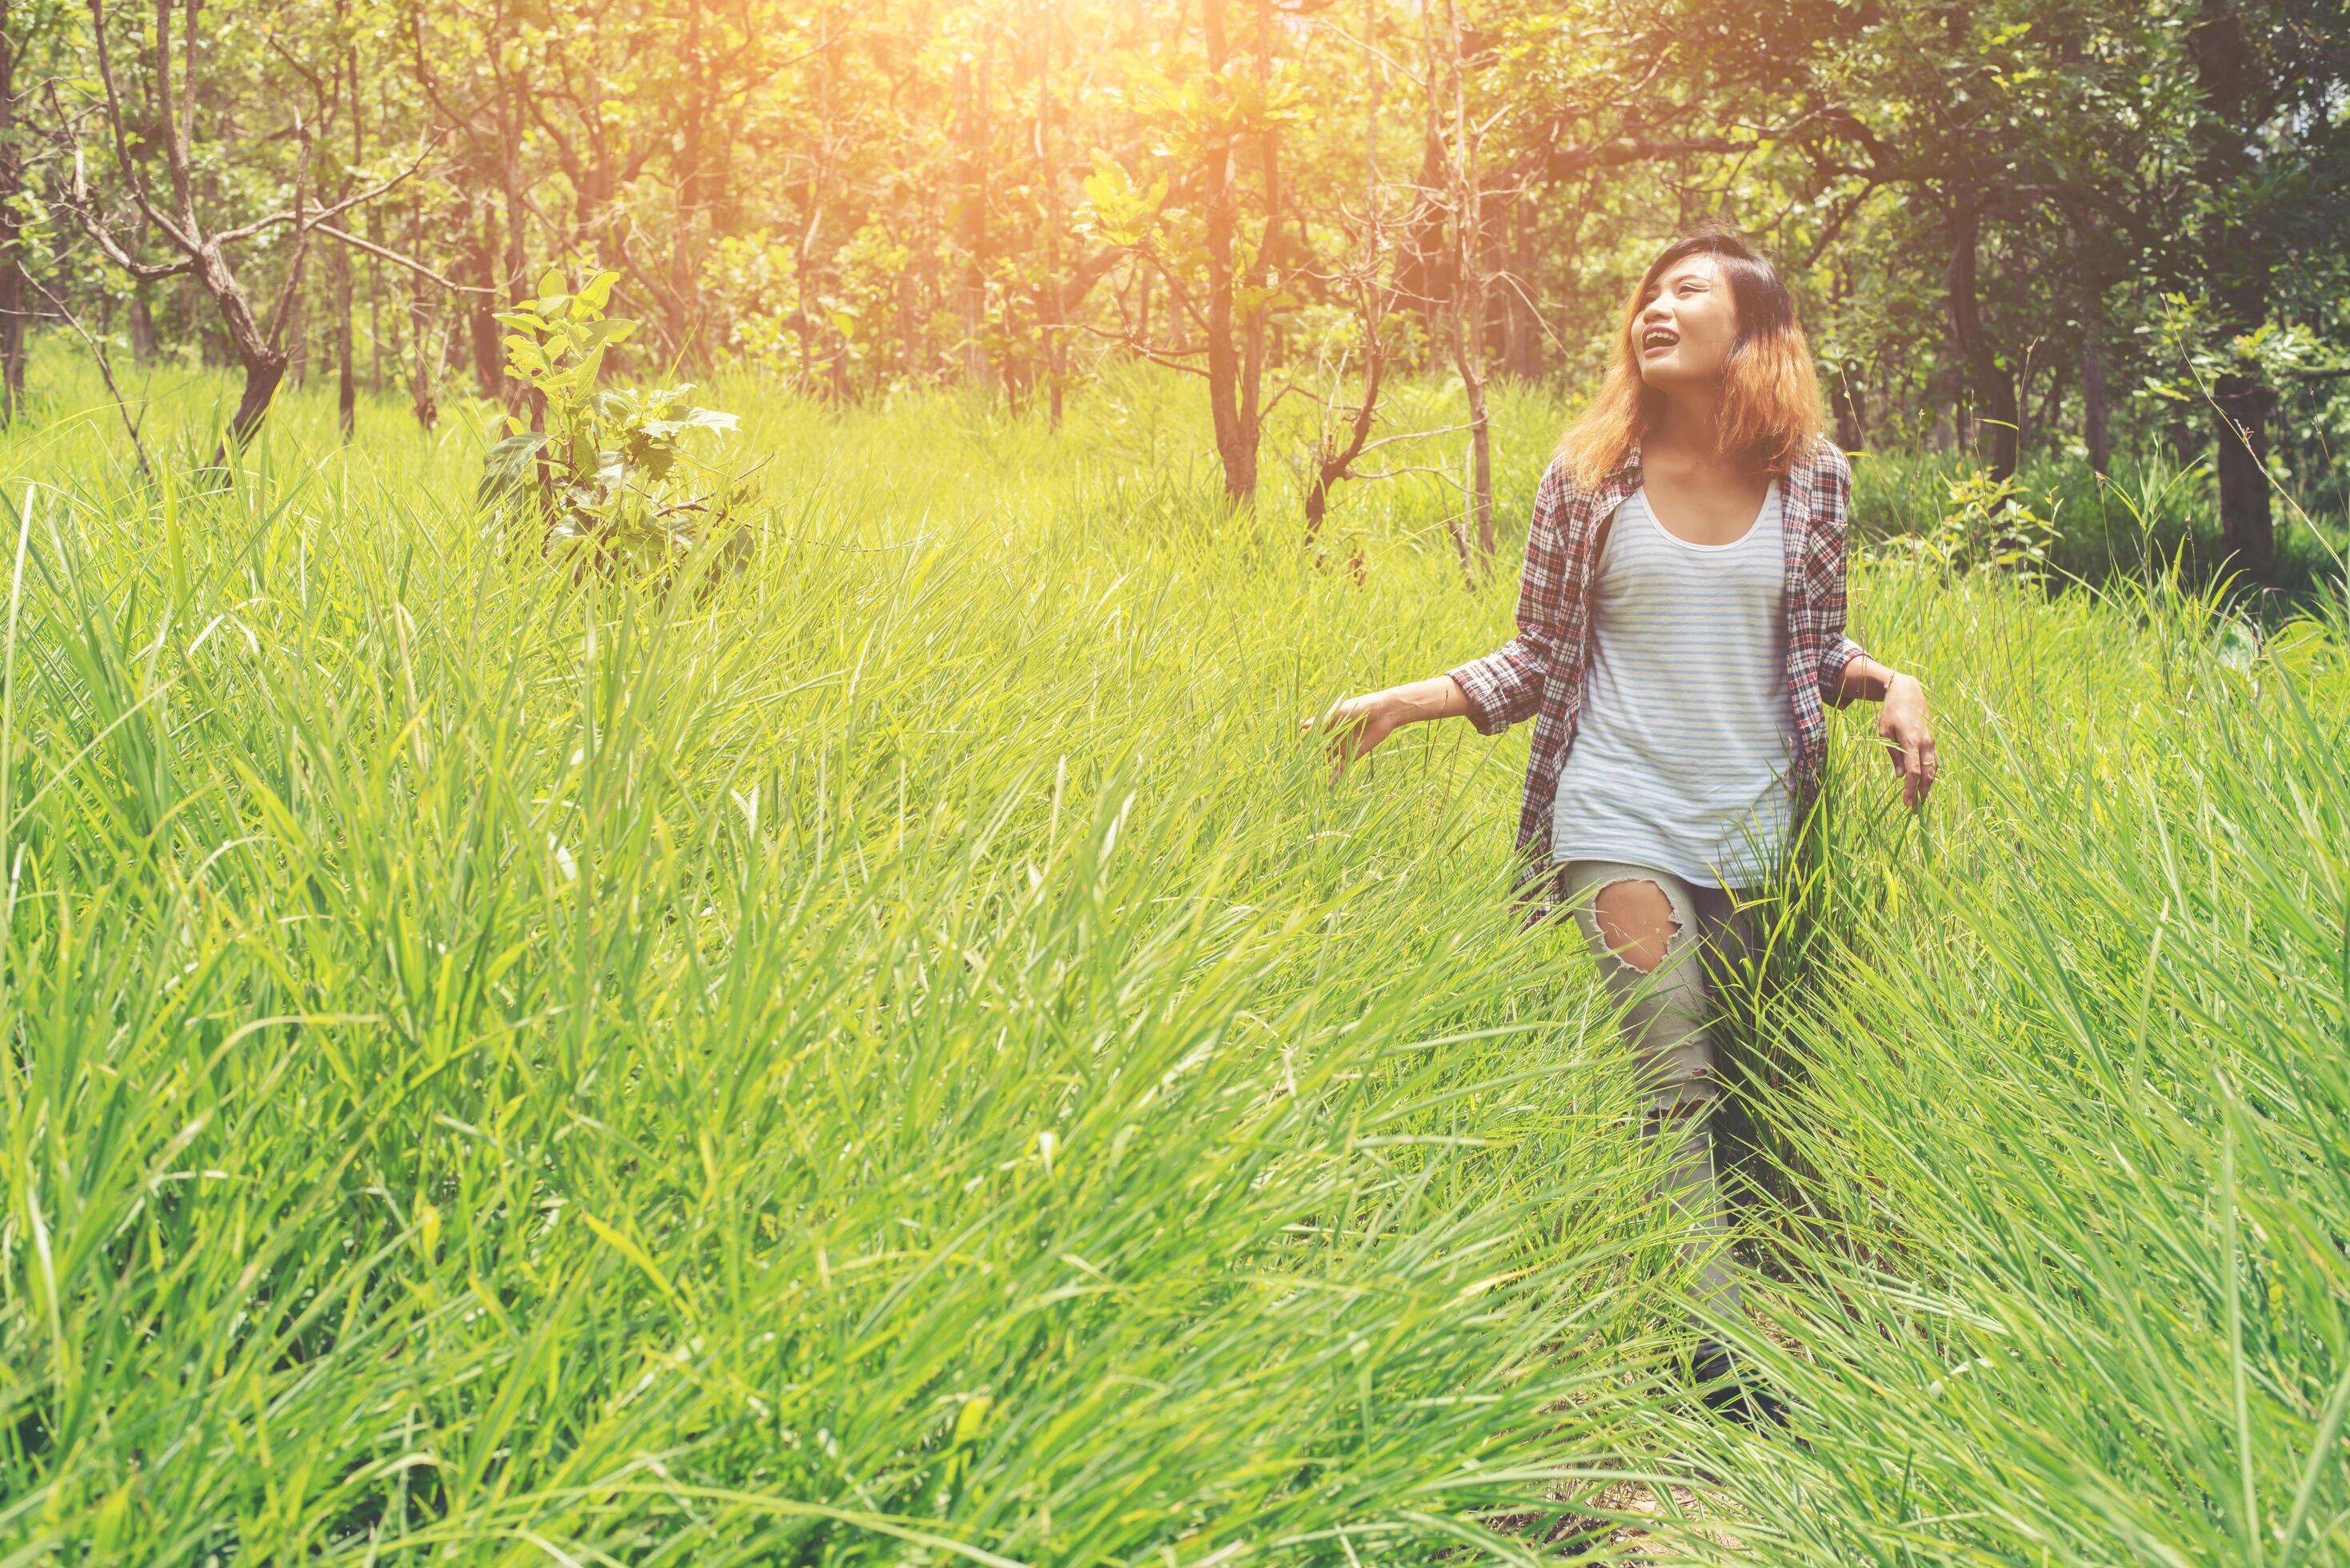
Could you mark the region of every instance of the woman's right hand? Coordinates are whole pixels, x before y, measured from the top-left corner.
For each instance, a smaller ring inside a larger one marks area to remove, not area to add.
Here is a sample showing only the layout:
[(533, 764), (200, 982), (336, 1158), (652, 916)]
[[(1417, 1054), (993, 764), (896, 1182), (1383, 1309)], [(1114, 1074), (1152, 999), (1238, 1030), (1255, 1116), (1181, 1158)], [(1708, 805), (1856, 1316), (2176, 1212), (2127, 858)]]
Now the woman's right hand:
[(1301, 732), (1318, 732), (1333, 759), (1332, 780), (1340, 776), (1352, 761), (1369, 753), (1408, 721), (1392, 689), (1339, 699), (1319, 720), (1309, 718), (1301, 722)]
[(1466, 696), (1450, 674), (1339, 700), (1318, 720), (1309, 718), (1301, 722), (1301, 732), (1321, 735), (1334, 763), (1331, 777), (1335, 781), (1352, 761), (1369, 753), (1397, 730), (1409, 723), (1439, 720), (1470, 712)]

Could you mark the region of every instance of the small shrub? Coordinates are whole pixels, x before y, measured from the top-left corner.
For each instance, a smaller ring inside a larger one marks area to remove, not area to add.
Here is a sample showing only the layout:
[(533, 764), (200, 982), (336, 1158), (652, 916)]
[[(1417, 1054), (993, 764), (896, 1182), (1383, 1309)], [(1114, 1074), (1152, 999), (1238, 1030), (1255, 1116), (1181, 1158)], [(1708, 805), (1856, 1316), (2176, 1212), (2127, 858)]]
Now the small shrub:
[(543, 429), (531, 429), (507, 415), (508, 432), (488, 453), (478, 497), (484, 505), (520, 505), (541, 521), (545, 544), (582, 543), (603, 568), (623, 562), (656, 570), (712, 544), (734, 561), (748, 554), (748, 538), (737, 525), (753, 494), (747, 482), (728, 472), (704, 452), (737, 427), (736, 415), (689, 404), (690, 384), (650, 390), (596, 388), (606, 352), (635, 333), (637, 322), (605, 314), (618, 272), (602, 271), (577, 293), (566, 292), (560, 271), (549, 270), (530, 305), (497, 315), (508, 327), (506, 373), (543, 399)]
[(1994, 480), (1987, 471), (1975, 469), (1945, 479), (1945, 501), (1938, 517), (1918, 533), (1898, 535), (1888, 541), (1889, 547), (1929, 563), (1947, 576), (1985, 568), (2026, 572), (2044, 571), (2060, 535), (2056, 519), (2063, 502), (2054, 491), (2029, 495), (2012, 476)]

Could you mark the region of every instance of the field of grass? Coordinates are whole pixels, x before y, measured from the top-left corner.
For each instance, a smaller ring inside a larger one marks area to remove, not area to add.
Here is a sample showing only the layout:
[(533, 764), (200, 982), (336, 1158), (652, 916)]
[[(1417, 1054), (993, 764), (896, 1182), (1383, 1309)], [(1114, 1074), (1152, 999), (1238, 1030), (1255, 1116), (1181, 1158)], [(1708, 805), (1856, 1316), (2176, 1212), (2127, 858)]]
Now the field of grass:
[(1559, 410), (1530, 393), (1503, 400), (1501, 577), (1465, 590), (1427, 482), (1344, 494), (1322, 569), (1300, 558), (1289, 504), (1226, 518), (1190, 389), (1128, 378), (1078, 398), (1065, 431), (947, 397), (841, 414), (726, 385), (766, 498), (757, 563), (706, 595), (629, 591), (507, 548), (470, 506), (479, 440), (373, 404), (347, 452), (317, 393), (293, 395), (231, 493), (192, 484), (214, 387), (182, 384), (149, 417), (161, 482), (134, 484), (112, 412), (68, 394), (0, 445), (8, 585), (1, 725), (0, 1563), (1125, 1563), (1576, 1562), (1638, 1548), (1766, 1564), (2350, 1563), (2350, 648), (2337, 597), (2273, 637), (2158, 563), (2096, 594), (1864, 558), (1853, 583), (1856, 634), (1932, 691), (1948, 770), (1922, 819), (1900, 813), (1860, 710), (1836, 718), (1835, 814), (1742, 1024), (1746, 1347), (1797, 1404), (1793, 1433), (1759, 1438), (1692, 1414), (1665, 1372), (1684, 1285), (1634, 1122), (1629, 1069), (1575, 942), (1513, 921), (1503, 888), (1526, 735), (1411, 731), (1333, 787), (1296, 727), (1337, 694), (1437, 671), (1507, 634), (1523, 514)]

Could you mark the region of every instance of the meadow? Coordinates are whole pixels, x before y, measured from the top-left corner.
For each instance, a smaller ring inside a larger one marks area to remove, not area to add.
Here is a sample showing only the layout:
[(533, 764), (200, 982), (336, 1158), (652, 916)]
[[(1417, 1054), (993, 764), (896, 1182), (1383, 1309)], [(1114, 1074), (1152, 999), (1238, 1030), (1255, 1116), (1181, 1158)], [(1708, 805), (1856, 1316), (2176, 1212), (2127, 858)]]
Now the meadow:
[[(1789, 1430), (1752, 1434), (1694, 1408), (1668, 1371), (1685, 1286), (1610, 1015), (1572, 935), (1521, 927), (1503, 888), (1526, 735), (1416, 729), (1334, 784), (1297, 723), (1341, 694), (1438, 671), (1507, 636), (1525, 509), (1562, 410), (1531, 390), (1498, 400), (1503, 549), (1492, 581), (1464, 587), (1433, 480), (1347, 487), (1319, 564), (1298, 549), (1292, 475), (1273, 461), (1260, 508), (1230, 515), (1189, 386), (1115, 375), (1072, 399), (1066, 426), (941, 394), (837, 410), (741, 381), (708, 389), (759, 470), (758, 555), (707, 588), (617, 585), (512, 547), (472, 504), (483, 442), (462, 417), (428, 435), (387, 399), (340, 449), (325, 390), (289, 393), (231, 490), (198, 482), (222, 387), (192, 372), (152, 405), (153, 483), (132, 473), (115, 413), (58, 353), (50, 407), (0, 441), (9, 582), (0, 721), (0, 994), (9, 1041), (0, 1108), (0, 1563), (1356, 1563), (1602, 1561), (1630, 1551), (1761, 1564), (2344, 1564), (2350, 1561), (2350, 669), (2334, 518), (2289, 525), (2306, 593), (2263, 606), (2176, 560), (2208, 525), (2206, 478), (2150, 468), (2075, 493), (2068, 550), (2112, 564), (2093, 586), (1940, 566), (1898, 543), (1941, 509), (1938, 465), (1886, 456), (1860, 465), (1855, 633), (1929, 686), (1946, 770), (1924, 815), (1903, 813), (1861, 708), (1836, 716), (1830, 811), (1738, 1022), (1742, 1346), (1794, 1403)], [(1450, 422), (1433, 385), (1399, 395), (1399, 421)]]

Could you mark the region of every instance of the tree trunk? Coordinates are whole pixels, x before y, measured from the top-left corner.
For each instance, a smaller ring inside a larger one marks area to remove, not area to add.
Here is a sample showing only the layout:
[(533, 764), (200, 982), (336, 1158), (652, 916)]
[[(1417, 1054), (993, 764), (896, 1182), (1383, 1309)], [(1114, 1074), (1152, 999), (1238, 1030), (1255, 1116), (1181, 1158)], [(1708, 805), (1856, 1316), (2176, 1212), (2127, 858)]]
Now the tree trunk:
[(504, 354), (499, 323), (494, 318), (500, 307), (495, 255), (496, 238), (487, 223), (477, 233), (469, 257), (473, 286), (480, 291), (470, 296), (469, 325), (473, 363), (480, 395), (490, 401), (504, 400)]
[(2203, 454), (2202, 442), (2199, 440), (2194, 424), (2181, 414), (2172, 418), (2168, 424), (2168, 441), (2176, 460), (2182, 464), (2189, 464), (2200, 460)]
[(286, 373), (297, 387), (306, 386), (309, 357), (308, 352), (307, 292), (297, 287), (289, 304), (281, 341), (288, 346), (286, 351)]
[[(1441, 340), (1440, 313), (1452, 292), (1441, 234), (1443, 203), (1431, 200), (1421, 202), (1407, 224), (1397, 268), (1398, 293), (1419, 313), (1426, 340), (1431, 348)], [(1447, 160), (1432, 107), (1423, 139), (1422, 161), (1417, 179), (1417, 190), (1431, 193), (1445, 185)]]
[(2084, 439), (2094, 472), (2107, 472), (2110, 456), (2111, 400), (2103, 352), (2104, 332), (2103, 287), (2095, 265), (2092, 222), (2085, 203), (2074, 199), (2065, 202), (2066, 235), (2071, 255), (2083, 337), (2081, 361)]
[[(429, 433), (437, 424), (438, 411), (435, 384), (450, 334), (435, 337), (433, 328), (444, 306), (441, 296), (426, 294), (426, 285), (412, 273), (405, 275), (405, 307), (394, 318), (405, 324), (406, 353), (402, 360), (411, 397), (411, 408), (421, 428)], [(411, 199), (409, 234), (411, 254), (419, 251), (422, 232), (422, 201), (420, 194)]]
[(1472, 589), (1482, 578), (1496, 549), (1492, 507), (1490, 426), (1484, 366), (1487, 297), (1480, 159), (1481, 134), (1473, 126), (1467, 109), (1461, 22), (1456, 0), (1446, 0), (1444, 14), (1449, 40), (1451, 137), (1449, 168), (1453, 244), (1451, 257), (1456, 290), (1452, 312), (1454, 361), (1463, 383), (1471, 419), (1467, 510), (1475, 525), (1475, 558), (1463, 566)]
[(26, 301), (22, 266), (21, 217), (16, 202), (23, 189), (22, 161), (16, 144), (16, 97), (15, 87), (18, 51), (10, 30), (11, 8), (6, 0), (0, 0), (0, 428), (13, 423), (21, 414), (25, 389), (26, 318)]
[(1839, 365), (1830, 389), (1830, 399), (1835, 421), (1837, 446), (1847, 453), (1864, 451), (1866, 443), (1865, 393), (1860, 381), (1861, 366), (1856, 361), (1846, 359)]
[(2222, 548), (2233, 566), (2259, 584), (2273, 581), (2275, 564), (2273, 521), (2265, 461), (2268, 450), (2267, 422), (2276, 410), (2277, 398), (2273, 389), (2256, 377), (2230, 371), (2217, 378), (2213, 394), (2220, 416), (2218, 473)]
[[(1269, 304), (1277, 287), (1282, 247), (1281, 216), (1284, 203), (1277, 130), (1268, 119), (1259, 136), (1263, 227), (1256, 249), (1257, 275), (1252, 279), (1253, 302), (1244, 313), (1239, 422), (1248, 447), (1249, 492), (1253, 496), (1263, 428), (1261, 394), (1267, 358)], [(1271, 100), (1271, 0), (1256, 0), (1255, 77), (1262, 101)]]
[(354, 359), (353, 302), (351, 267), (348, 248), (337, 244), (329, 253), (329, 285), (334, 302), (338, 409), (338, 425), (342, 441), (348, 445), (354, 438), (356, 415), (356, 387)]
[[(384, 307), (386, 291), (381, 261), (371, 259), (369, 265), (369, 282), (367, 289), (370, 323), (369, 384), (371, 392), (379, 396), (386, 389)], [(370, 241), (380, 244), (386, 244), (381, 230), (380, 207), (370, 203), (367, 214)]]
[(1063, 226), (1055, 106), (1051, 89), (1055, 15), (1039, 4), (1035, 19), (1038, 36), (1037, 106), (1037, 158), (1045, 196), (1046, 282), (1035, 292), (1040, 323), (1042, 373), (1046, 382), (1050, 429), (1059, 431), (1064, 418), (1064, 379), (1061, 355), (1061, 310), (1057, 298), (1061, 284), (1060, 234)]
[[(329, 280), (336, 317), (338, 431), (345, 445), (354, 439), (356, 417), (352, 264), (348, 248), (339, 244), (331, 246)], [(364, 134), (360, 110), (360, 83), (356, 49), (348, 49), (343, 63), (350, 99), (351, 167), (356, 169), (364, 162)], [(338, 28), (343, 19), (343, 7), (338, 2), (336, 15)], [(376, 216), (372, 202), (367, 215), (371, 226)]]
[(280, 342), (268, 336), (254, 315), (249, 299), (214, 242), (206, 240), (194, 254), (195, 276), (217, 307), (244, 377), (244, 387), (212, 466), (224, 470), (232, 454), (246, 447), (262, 426), (287, 370), (289, 357)]
[(2046, 389), (2043, 395), (2039, 410), (2031, 428), (2036, 436), (2058, 430), (2062, 412), (2069, 389), (2069, 382), (2065, 366), (2061, 363), (2051, 363)]
[(435, 348), (422, 324), (419, 321), (416, 325), (416, 341), (409, 376), (412, 411), (421, 429), (429, 432), (437, 427), (438, 409), (435, 384), (436, 358)]
[(986, 385), (990, 370), (983, 338), (985, 289), (983, 251), (985, 240), (984, 184), (983, 152), (984, 79), (975, 85), (970, 62), (958, 59), (954, 78), (960, 161), (958, 236), (962, 256), (955, 294), (963, 337), (962, 351), (964, 381), (972, 385)]
[(2013, 379), (2014, 383), (2017, 411), (2012, 422), (2015, 425), (2019, 462), (2022, 453), (2029, 450), (2030, 439), (2037, 433), (2037, 426), (2023, 423), (2030, 415), (2033, 405), (2033, 362), (2028, 351)]
[(1511, 281), (1505, 290), (1507, 322), (1503, 365), (1509, 374), (1530, 384), (1540, 379), (1543, 367), (1542, 319), (1534, 303), (1536, 298), (1536, 253), (1534, 242), (1539, 215), (1534, 203), (1522, 195), (1512, 199), (1513, 249)]
[(2094, 472), (2103, 474), (2109, 470), (2111, 452), (2111, 396), (2101, 350), (2094, 338), (2085, 344), (2082, 363), (2082, 389), (2084, 414), (2084, 436)]
[(1946, 279), (1947, 304), (1955, 348), (1968, 369), (1978, 421), (1992, 427), (1992, 479), (2004, 480), (2015, 472), (2018, 455), (2018, 407), (2014, 380), (2001, 368), (1982, 328), (1977, 288), (1977, 257), (1981, 219), (1980, 198), (1970, 192), (1956, 197), (1950, 214), (1950, 259)]
[(133, 289), (127, 306), (127, 327), (134, 363), (144, 364), (155, 360), (161, 350), (158, 334), (153, 320), (152, 306), (143, 286)]
[[(1236, 230), (1230, 133), (1213, 130), (1206, 140), (1203, 156), (1204, 196), (1207, 255), (1207, 358), (1211, 421), (1228, 497), (1237, 505), (1252, 501), (1257, 480), (1255, 431), (1243, 426), (1240, 403), (1242, 367), (1235, 337), (1233, 248)], [(1227, 61), (1226, 0), (1203, 0), (1202, 21), (1209, 75), (1221, 76)]]
[(245, 378), (240, 400), (229, 423), (222, 450), (215, 454), (215, 466), (224, 466), (230, 450), (242, 450), (260, 430), (287, 369), (287, 358), (281, 350), (249, 358), (244, 365)]
[[(1364, 252), (1356, 284), (1356, 310), (1363, 338), (1363, 391), (1344, 441), (1333, 441), (1326, 429), (1304, 499), (1305, 548), (1315, 550), (1326, 517), (1331, 487), (1352, 474), (1352, 463), (1362, 453), (1376, 420), (1387, 356), (1383, 320), (1393, 301), (1379, 281), (1387, 249), (1378, 155), (1380, 97), (1377, 0), (1364, 0), (1361, 43), (1367, 89), (1365, 112), (1365, 200), (1363, 209)], [(1359, 549), (1353, 561), (1358, 584), (1362, 580)]]
[[(2205, 110), (2195, 126), (2196, 171), (2217, 219), (2214, 231), (2201, 236), (2200, 259), (2208, 273), (2212, 327), (2225, 340), (2257, 332), (2268, 317), (2271, 270), (2276, 260), (2246, 212), (2259, 203), (2248, 187), (2266, 180), (2242, 127), (2256, 120), (2263, 74), (2248, 32), (2246, 12), (2225, 0), (2203, 0), (2186, 40)], [(2218, 479), (2222, 542), (2236, 567), (2259, 583), (2271, 581), (2274, 566), (2274, 540), (2266, 469), (2267, 422), (2276, 410), (2276, 393), (2260, 379), (2255, 361), (2238, 354), (2230, 369), (2216, 378), (2211, 396), (2220, 419)]]

